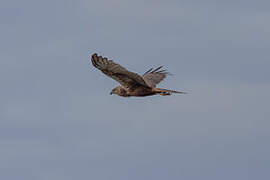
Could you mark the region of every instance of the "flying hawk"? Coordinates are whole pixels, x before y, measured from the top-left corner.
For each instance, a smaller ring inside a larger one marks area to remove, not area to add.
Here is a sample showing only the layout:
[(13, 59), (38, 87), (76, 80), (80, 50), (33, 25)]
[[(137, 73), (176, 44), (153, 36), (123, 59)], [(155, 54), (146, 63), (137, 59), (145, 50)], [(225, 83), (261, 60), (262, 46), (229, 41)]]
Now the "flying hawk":
[(162, 66), (159, 67), (153, 70), (153, 68), (150, 69), (142, 75), (142, 76), (136, 73), (128, 71), (128, 70), (116, 63), (111, 60), (109, 60), (105, 57), (99, 56), (96, 53), (92, 55), (91, 59), (93, 66), (101, 71), (108, 76), (120, 83), (120, 85), (112, 90), (110, 94), (116, 94), (120, 96), (127, 97), (133, 96), (140, 97), (149, 96), (158, 94), (163, 96), (170, 95), (173, 93), (185, 94), (185, 92), (182, 92), (171, 90), (156, 88), (156, 85), (162, 81), (169, 74), (166, 70), (162, 70)]

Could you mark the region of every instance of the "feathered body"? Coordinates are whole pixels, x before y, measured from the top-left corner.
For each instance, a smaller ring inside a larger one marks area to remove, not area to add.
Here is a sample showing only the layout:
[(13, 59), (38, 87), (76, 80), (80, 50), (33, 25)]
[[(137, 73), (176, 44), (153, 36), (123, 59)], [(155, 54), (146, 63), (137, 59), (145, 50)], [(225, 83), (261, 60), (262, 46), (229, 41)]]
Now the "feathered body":
[(123, 87), (121, 85), (117, 87), (111, 92), (115, 92), (110, 94), (116, 94), (120, 96), (127, 97), (134, 96), (141, 97), (153, 95), (157, 94), (151, 89), (153, 88), (142, 87), (144, 86), (138, 86), (138, 87), (133, 89), (129, 89), (129, 91), (128, 91)]
[(153, 95), (157, 94), (164, 95), (170, 95), (173, 93), (186, 93), (177, 91), (156, 88), (156, 85), (166, 78), (169, 73), (165, 70), (162, 70), (162, 66), (161, 66), (154, 70), (152, 68), (146, 72), (141, 76), (139, 74), (131, 72), (127, 70), (123, 67), (116, 63), (101, 56), (99, 56), (95, 53), (93, 54), (91, 59), (93, 66), (97, 68), (103, 72), (103, 73), (119, 82), (121, 85), (115, 88), (111, 91), (111, 94), (116, 94), (120, 96), (127, 97), (134, 96), (141, 97)]

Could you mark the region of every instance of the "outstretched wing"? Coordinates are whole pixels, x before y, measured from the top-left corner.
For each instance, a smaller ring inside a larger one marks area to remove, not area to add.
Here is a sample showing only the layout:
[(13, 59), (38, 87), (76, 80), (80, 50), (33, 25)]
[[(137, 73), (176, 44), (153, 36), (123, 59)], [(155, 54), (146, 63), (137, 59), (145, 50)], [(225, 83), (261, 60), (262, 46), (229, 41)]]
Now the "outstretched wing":
[(91, 59), (93, 66), (97, 68), (103, 72), (105, 74), (113, 79), (117, 81), (124, 87), (128, 89), (130, 89), (136, 87), (140, 85), (142, 86), (149, 87), (145, 82), (141, 76), (135, 73), (129, 71), (123, 67), (118, 64), (113, 62), (113, 61), (101, 56), (99, 56), (95, 53), (96, 54), (93, 54)]
[(163, 80), (164, 80), (169, 73), (165, 70), (160, 69), (164, 66), (161, 66), (156, 69), (154, 71), (153, 68), (152, 68), (146, 72), (144, 73), (142, 77), (144, 81), (145, 81), (148, 86), (153, 87), (154, 87)]

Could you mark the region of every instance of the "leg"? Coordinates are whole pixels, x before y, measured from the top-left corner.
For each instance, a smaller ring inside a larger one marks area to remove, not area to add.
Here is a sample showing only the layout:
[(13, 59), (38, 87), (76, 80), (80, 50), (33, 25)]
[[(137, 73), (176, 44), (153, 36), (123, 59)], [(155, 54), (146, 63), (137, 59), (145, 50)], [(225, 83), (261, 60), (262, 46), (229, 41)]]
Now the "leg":
[(159, 95), (166, 96), (171, 95), (171, 93), (169, 92), (162, 92), (158, 94), (161, 94)]

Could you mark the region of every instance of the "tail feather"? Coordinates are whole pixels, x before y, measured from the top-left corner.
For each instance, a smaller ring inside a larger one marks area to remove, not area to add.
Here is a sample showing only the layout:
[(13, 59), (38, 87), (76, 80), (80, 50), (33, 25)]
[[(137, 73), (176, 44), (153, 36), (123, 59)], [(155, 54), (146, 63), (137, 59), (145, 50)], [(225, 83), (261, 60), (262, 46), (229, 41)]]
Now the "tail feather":
[(166, 96), (167, 95), (171, 95), (173, 93), (184, 94), (188, 94), (186, 92), (178, 91), (164, 89), (156, 88), (154, 88), (154, 92), (158, 93), (158, 94)]

